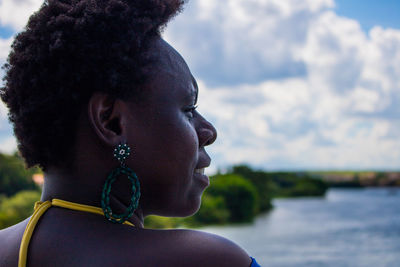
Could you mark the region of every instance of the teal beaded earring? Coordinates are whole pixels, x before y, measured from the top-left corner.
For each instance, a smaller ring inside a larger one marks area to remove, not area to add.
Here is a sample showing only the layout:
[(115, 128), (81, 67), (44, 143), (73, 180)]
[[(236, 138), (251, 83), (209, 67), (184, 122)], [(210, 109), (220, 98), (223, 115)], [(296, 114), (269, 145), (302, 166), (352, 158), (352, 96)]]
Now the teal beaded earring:
[[(134, 212), (138, 207), (140, 196), (140, 184), (137, 176), (134, 171), (125, 165), (125, 160), (130, 154), (131, 148), (125, 143), (117, 146), (114, 150), (114, 157), (119, 161), (121, 165), (112, 171), (108, 176), (103, 188), (102, 195), (101, 203), (104, 214), (107, 219), (112, 222), (121, 224), (125, 222), (126, 220), (132, 216)], [(123, 214), (113, 214), (110, 204), (110, 195), (112, 183), (117, 179), (119, 175), (126, 175), (132, 184), (132, 195), (130, 204)]]

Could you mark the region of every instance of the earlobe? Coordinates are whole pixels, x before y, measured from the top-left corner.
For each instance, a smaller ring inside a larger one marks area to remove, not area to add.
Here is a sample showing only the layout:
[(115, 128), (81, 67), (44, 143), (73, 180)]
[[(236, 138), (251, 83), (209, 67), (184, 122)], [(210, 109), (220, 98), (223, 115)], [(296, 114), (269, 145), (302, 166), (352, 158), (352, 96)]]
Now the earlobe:
[(88, 117), (92, 128), (99, 139), (104, 143), (110, 146), (114, 146), (118, 144), (124, 140), (124, 132), (122, 120), (122, 111), (120, 106), (120, 102), (114, 98), (104, 93), (96, 92), (91, 97), (88, 104)]

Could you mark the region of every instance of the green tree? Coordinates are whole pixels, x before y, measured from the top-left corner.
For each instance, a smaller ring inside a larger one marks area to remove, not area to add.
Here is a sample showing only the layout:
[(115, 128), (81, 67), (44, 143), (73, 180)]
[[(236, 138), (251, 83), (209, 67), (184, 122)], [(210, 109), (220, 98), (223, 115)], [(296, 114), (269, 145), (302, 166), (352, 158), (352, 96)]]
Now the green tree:
[(182, 224), (183, 219), (179, 218), (165, 217), (152, 215), (146, 217), (144, 223), (145, 228), (152, 229), (172, 229), (178, 227)]
[(308, 177), (304, 177), (299, 179), (292, 190), (291, 195), (294, 196), (321, 196), (325, 194), (328, 188), (327, 184), (321, 180), (319, 179), (313, 179)]
[(33, 213), (34, 203), (40, 199), (40, 191), (22, 191), (9, 198), (2, 197), (0, 201), (0, 229), (2, 229), (15, 224), (27, 218)]
[(223, 224), (228, 223), (229, 217), (230, 217), (230, 213), (227, 207), (223, 196), (213, 196), (208, 193), (205, 193), (202, 198), (202, 202), (200, 210), (196, 214), (189, 218), (187, 220), (190, 225), (213, 224)]
[(259, 199), (259, 211), (264, 212), (270, 210), (272, 207), (272, 197), (274, 193), (279, 189), (277, 185), (273, 182), (269, 174), (265, 172), (261, 171), (255, 171), (246, 165), (237, 165), (232, 167), (231, 173), (239, 175), (248, 180), (253, 184), (258, 193)]
[(224, 199), (227, 209), (229, 212), (229, 222), (248, 222), (252, 221), (258, 210), (259, 204), (258, 199), (258, 195), (257, 191), (254, 187), (249, 181), (238, 175), (230, 174), (223, 175), (214, 176), (212, 180), (211, 185), (207, 191), (208, 194), (215, 197), (221, 197)]
[(34, 168), (27, 170), (22, 159), (16, 154), (12, 155), (6, 155), (0, 153), (0, 195), (3, 194), (7, 196), (11, 196), (20, 191), (25, 190), (39, 190), (38, 186), (33, 182), (32, 177), (33, 174), (40, 172), (39, 168)]

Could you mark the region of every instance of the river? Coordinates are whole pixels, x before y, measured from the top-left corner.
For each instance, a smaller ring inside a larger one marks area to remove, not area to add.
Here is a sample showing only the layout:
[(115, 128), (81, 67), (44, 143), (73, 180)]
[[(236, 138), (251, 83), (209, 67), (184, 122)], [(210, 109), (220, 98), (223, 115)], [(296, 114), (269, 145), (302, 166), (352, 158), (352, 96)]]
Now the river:
[(232, 240), (244, 248), (264, 267), (275, 266), (283, 267), (288, 266), (349, 266), (353, 267), (362, 266), (388, 266), (392, 267), (400, 266), (400, 189), (376, 188), (366, 189), (330, 189), (324, 198), (279, 199), (274, 201), (275, 208), (267, 214), (261, 215), (255, 220), (254, 224), (248, 225), (220, 227), (209, 227), (201, 230), (221, 235)]

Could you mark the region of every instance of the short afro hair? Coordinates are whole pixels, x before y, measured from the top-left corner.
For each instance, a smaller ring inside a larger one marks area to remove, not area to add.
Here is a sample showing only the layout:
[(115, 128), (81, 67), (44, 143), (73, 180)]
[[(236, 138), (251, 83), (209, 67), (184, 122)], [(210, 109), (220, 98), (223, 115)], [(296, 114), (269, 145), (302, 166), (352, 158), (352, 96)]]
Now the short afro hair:
[(38, 12), (31, 16), (25, 30), (17, 35), (12, 45), (12, 49), (7, 62), (3, 67), (6, 72), (4, 79), (5, 85), (0, 90), (1, 98), (9, 109), (9, 119), (13, 124), (19, 150), (28, 167), (38, 165), (44, 169), (50, 166), (61, 166), (65, 165), (75, 141), (77, 123), (81, 110), (88, 102), (93, 92), (104, 92), (116, 98), (134, 98), (140, 96), (140, 87), (149, 75), (153, 61), (147, 52), (152, 39), (158, 37), (168, 21), (182, 10), (185, 0), (46, 0)]

